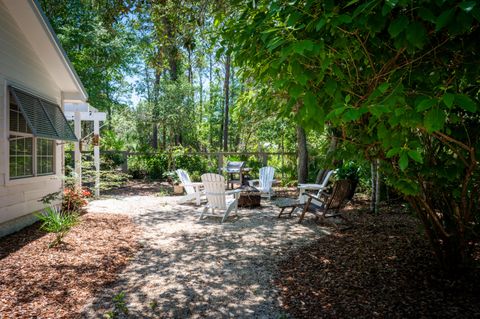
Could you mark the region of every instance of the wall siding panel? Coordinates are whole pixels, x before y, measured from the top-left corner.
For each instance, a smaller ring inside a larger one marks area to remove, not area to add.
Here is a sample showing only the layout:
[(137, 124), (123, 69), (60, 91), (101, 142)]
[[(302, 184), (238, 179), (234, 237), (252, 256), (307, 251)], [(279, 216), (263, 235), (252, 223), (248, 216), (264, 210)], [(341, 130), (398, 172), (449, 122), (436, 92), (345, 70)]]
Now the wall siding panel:
[(8, 181), (8, 133), (6, 95), (6, 86), (12, 84), (59, 104), (61, 103), (61, 93), (59, 88), (51, 77), (48, 71), (27, 40), (1, 0), (0, 1), (0, 123), (0, 237), (27, 225), (35, 220), (31, 214), (43, 208), (43, 204), (39, 200), (46, 195), (61, 190), (62, 185), (61, 174), (61, 166), (63, 155), (62, 146), (56, 146), (56, 168), (57, 176), (31, 178), (23, 180)]

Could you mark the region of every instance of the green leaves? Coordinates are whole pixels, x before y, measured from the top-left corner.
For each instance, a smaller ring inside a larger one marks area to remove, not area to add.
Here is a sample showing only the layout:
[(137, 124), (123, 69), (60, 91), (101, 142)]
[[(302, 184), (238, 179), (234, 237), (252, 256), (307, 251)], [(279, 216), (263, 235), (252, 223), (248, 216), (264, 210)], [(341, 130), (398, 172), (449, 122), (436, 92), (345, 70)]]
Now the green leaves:
[(437, 100), (428, 98), (429, 99), (424, 99), (416, 106), (416, 110), (419, 112), (422, 112), (429, 109), (435, 105), (437, 104)]
[(436, 107), (427, 112), (424, 119), (424, 125), (426, 129), (429, 133), (441, 130), (444, 126), (446, 118), (445, 113), (444, 111), (437, 107)]
[(458, 6), (463, 10), (466, 12), (468, 12), (472, 11), (475, 6), (476, 6), (477, 2), (478, 1), (463, 1), (465, 2), (461, 2)]
[(461, 108), (465, 110), (473, 113), (476, 112), (477, 108), (477, 106), (476, 104), (469, 96), (460, 94), (456, 94), (455, 97), (455, 101)]
[(403, 15), (401, 15), (401, 16), (394, 20), (390, 25), (388, 29), (388, 31), (392, 38), (394, 38), (398, 36), (406, 27), (408, 24), (408, 19)]
[(291, 97), (296, 99), (297, 98), (304, 92), (304, 88), (302, 86), (295, 84), (293, 84), (289, 89), (289, 93)]
[(402, 171), (404, 171), (408, 166), (408, 157), (407, 153), (403, 152), (404, 153), (401, 153), (399, 160), (399, 166)]
[(325, 91), (329, 96), (333, 97), (334, 94), (337, 88), (337, 82), (333, 80), (330, 78), (328, 78), (325, 84), (325, 88), (324, 89)]
[(423, 48), (427, 40), (427, 36), (426, 31), (422, 23), (417, 21), (413, 22), (414, 23), (409, 24), (406, 30), (406, 37), (408, 42), (409, 42), (415, 47), (419, 49)]
[(423, 163), (423, 159), (422, 156), (419, 151), (415, 150), (408, 150), (408, 152), (407, 153), (410, 158), (419, 163)]
[(445, 93), (442, 98), (442, 100), (447, 107), (450, 108), (453, 106), (454, 99), (455, 97), (454, 95), (449, 93)]
[(437, 18), (436, 25), (436, 31), (438, 31), (440, 30), (452, 21), (454, 16), (455, 8), (451, 8), (451, 9), (445, 11)]
[(314, 46), (314, 42), (310, 40), (300, 40), (302, 41), (295, 42), (293, 45), (293, 50), (297, 53), (302, 54), (305, 52), (303, 51), (309, 50), (309, 51), (313, 50)]

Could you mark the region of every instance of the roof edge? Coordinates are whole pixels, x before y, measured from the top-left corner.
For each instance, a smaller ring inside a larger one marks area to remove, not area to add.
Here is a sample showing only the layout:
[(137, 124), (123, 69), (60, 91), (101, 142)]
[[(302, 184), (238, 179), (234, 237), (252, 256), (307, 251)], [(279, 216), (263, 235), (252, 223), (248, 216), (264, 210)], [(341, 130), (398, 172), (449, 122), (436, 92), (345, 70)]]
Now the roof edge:
[(42, 23), (56, 49), (61, 57), (65, 65), (73, 79), (76, 83), (78, 87), (80, 92), (86, 101), (88, 100), (88, 94), (81, 80), (61, 44), (54, 30), (39, 3), (38, 0), (32, 0), (33, 6), (35, 8), (35, 12), (39, 19)]

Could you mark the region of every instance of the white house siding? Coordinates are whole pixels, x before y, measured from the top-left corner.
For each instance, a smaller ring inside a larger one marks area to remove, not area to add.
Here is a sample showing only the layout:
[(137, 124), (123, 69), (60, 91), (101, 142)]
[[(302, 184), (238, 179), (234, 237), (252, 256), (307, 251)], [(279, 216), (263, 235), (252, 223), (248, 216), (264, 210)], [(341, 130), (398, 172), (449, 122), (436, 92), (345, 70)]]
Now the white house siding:
[(57, 176), (46, 176), (8, 181), (8, 124), (7, 120), (8, 112), (6, 85), (11, 84), (62, 105), (60, 90), (50, 76), (48, 71), (30, 45), (9, 13), (2, 0), (0, 0), (0, 137), (0, 237), (23, 227), (34, 221), (31, 213), (41, 209), (43, 205), (39, 201), (43, 196), (61, 189), (62, 182), (63, 146), (57, 145), (56, 149), (56, 168)]

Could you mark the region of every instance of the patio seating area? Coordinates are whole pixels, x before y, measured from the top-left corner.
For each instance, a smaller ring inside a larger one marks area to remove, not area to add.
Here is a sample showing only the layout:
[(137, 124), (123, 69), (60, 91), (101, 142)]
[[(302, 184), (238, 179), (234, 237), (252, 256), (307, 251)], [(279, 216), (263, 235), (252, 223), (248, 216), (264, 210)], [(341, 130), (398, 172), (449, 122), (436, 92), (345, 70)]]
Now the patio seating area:
[[(277, 273), (276, 267), (279, 261), (285, 258), (287, 251), (304, 246), (329, 233), (327, 229), (320, 226), (309, 219), (298, 225), (297, 218), (277, 219), (279, 208), (272, 205), (270, 201), (262, 199), (262, 206), (258, 208), (238, 208), (238, 214), (230, 215), (228, 222), (220, 223), (222, 216), (198, 218), (204, 208), (189, 204), (179, 204), (180, 197), (136, 196), (117, 196), (91, 202), (87, 208), (90, 214), (113, 212), (131, 217), (143, 232), (141, 240), (142, 249), (120, 275), (119, 280), (110, 288), (102, 292), (83, 310), (87, 317), (99, 316), (109, 309), (112, 297), (124, 291), (130, 315), (134, 317), (149, 314), (160, 313), (168, 317), (214, 318), (225, 317), (248, 317), (277, 318), (283, 314), (278, 299), (279, 293), (273, 283)], [(159, 305), (155, 311), (151, 305)]]

